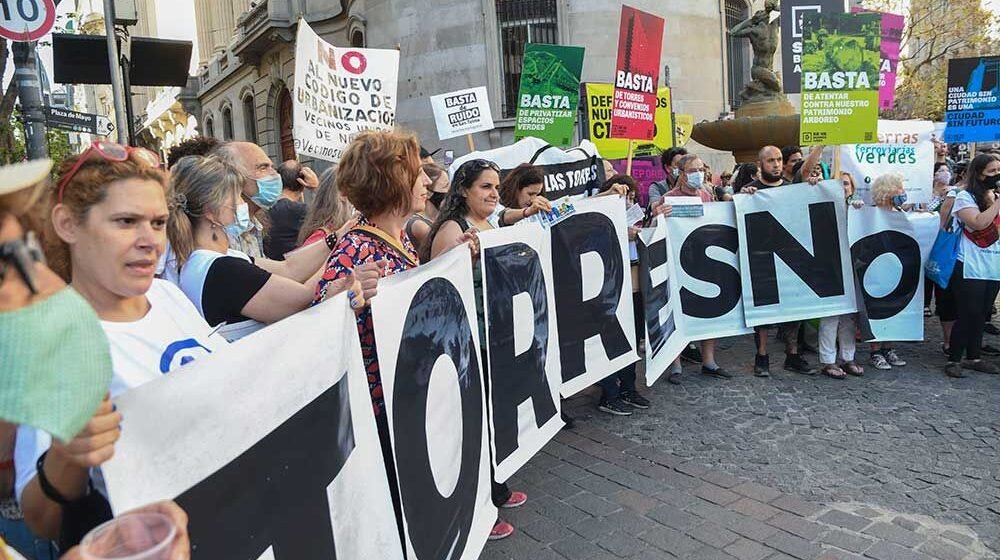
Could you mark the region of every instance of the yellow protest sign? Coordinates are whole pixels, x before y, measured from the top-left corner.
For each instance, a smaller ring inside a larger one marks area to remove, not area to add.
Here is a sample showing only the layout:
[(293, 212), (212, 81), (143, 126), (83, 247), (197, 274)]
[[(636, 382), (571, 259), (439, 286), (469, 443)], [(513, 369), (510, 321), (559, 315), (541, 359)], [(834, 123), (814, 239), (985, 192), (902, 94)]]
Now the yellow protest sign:
[[(628, 157), (628, 139), (610, 139), (610, 125), (614, 85), (607, 83), (585, 83), (584, 105), (589, 139), (596, 145), (601, 156), (606, 159), (623, 159)], [(674, 124), (671, 119), (670, 87), (659, 87), (658, 91), (656, 112), (654, 117), (655, 135), (652, 141), (635, 141), (633, 155), (637, 157), (660, 155), (662, 151), (673, 146), (673, 130)]]
[(676, 138), (678, 146), (684, 146), (690, 139), (694, 124), (694, 116), (689, 114), (677, 114), (675, 116)]

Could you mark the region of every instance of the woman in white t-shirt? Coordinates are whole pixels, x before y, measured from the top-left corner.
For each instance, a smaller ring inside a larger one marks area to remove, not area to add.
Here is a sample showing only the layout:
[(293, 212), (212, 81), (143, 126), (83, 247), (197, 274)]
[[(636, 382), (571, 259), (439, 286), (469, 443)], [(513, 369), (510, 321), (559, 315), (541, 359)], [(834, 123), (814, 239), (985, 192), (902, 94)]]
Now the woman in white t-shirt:
[[(153, 152), (100, 141), (78, 157), (67, 159), (61, 167), (50, 217), (51, 238), (47, 253), (51, 266), (95, 309), (110, 344), (113, 374), (110, 392), (112, 398), (221, 348), (227, 342), (216, 335), (175, 285), (153, 278), (166, 242), (168, 180)], [(120, 432), (121, 416), (106, 399), (83, 431), (68, 443), (55, 441), (43, 431), (21, 426), (18, 431), (15, 454), (16, 474), (15, 490), (30, 528), (42, 537), (60, 538), (65, 550), (103, 516), (110, 516), (97, 467), (110, 458)]]
[(963, 230), (954, 271), (948, 288), (955, 287), (957, 320), (951, 334), (950, 350), (944, 372), (950, 377), (964, 377), (963, 368), (990, 374), (1000, 373), (996, 366), (981, 360), (982, 341), (985, 324), (1000, 287), (1000, 232), (998, 232), (1000, 205), (997, 200), (996, 189), (1000, 188), (1000, 157), (989, 153), (976, 156), (968, 166), (965, 189), (955, 197), (952, 213), (962, 225)]
[[(219, 333), (232, 341), (302, 310), (310, 305), (327, 258), (343, 231), (329, 234), (325, 243), (315, 243), (286, 255), (284, 262), (252, 257), (230, 248), (229, 239), (239, 237), (251, 223), (247, 204), (239, 197), (245, 179), (235, 167), (214, 156), (188, 156), (180, 160), (172, 169), (171, 179), (177, 202), (172, 206), (168, 235), (179, 268), (180, 288), (211, 326), (224, 324)], [(363, 303), (361, 289), (354, 279), (377, 267), (373, 266), (355, 270), (355, 276), (338, 280), (330, 293), (338, 293), (350, 287), (355, 288), (350, 300), (359, 307)]]

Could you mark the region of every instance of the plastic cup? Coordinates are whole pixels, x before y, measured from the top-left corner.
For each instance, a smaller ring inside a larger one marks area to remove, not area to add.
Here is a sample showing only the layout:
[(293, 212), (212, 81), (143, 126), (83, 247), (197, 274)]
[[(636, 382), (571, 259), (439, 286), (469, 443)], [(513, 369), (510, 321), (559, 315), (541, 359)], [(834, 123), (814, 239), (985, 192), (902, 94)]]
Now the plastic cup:
[(171, 518), (161, 513), (153, 512), (134, 512), (121, 515), (91, 530), (81, 541), (80, 548), (83, 558), (87, 560), (171, 560), (172, 546), (177, 533), (177, 528)]

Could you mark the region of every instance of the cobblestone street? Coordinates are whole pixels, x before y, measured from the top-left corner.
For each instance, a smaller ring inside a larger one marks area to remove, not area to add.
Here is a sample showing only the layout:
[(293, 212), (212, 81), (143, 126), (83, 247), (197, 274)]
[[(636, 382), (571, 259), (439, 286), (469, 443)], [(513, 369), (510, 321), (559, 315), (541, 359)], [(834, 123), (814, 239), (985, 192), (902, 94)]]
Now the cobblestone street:
[[(868, 351), (859, 347), (858, 360), (866, 365), (865, 377), (839, 381), (822, 376), (810, 377), (782, 371), (781, 343), (771, 341), (772, 379), (760, 379), (750, 376), (753, 351), (749, 336), (720, 341), (719, 363), (738, 375), (726, 381), (699, 375), (698, 366), (687, 364), (680, 387), (662, 381), (644, 392), (654, 406), (624, 419), (596, 411), (596, 390), (589, 390), (566, 402), (568, 412), (577, 418), (577, 428), (566, 430), (513, 479), (512, 487), (529, 492), (529, 501), (522, 509), (502, 512), (519, 530), (512, 538), (487, 545), (482, 558), (548, 559), (553, 558), (811, 559), (870, 558), (877, 559), (995, 559), (1000, 548), (1000, 426), (1000, 378), (975, 373), (964, 379), (947, 379), (941, 371), (940, 330), (936, 319), (927, 319), (927, 342), (897, 346), (908, 366), (883, 372), (867, 365)], [(999, 345), (997, 337), (987, 336), (986, 342)]]

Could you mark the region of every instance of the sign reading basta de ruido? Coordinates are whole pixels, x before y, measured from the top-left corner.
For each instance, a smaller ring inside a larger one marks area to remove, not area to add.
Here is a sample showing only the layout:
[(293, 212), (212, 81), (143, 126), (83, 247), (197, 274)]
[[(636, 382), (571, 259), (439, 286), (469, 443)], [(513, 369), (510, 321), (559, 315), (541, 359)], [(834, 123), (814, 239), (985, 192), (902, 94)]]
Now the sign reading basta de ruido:
[(802, 145), (827, 144), (859, 144), (874, 143), (877, 138), (877, 130), (881, 53), (881, 15), (868, 13), (856, 14), (822, 14), (809, 14), (804, 24), (804, 36), (802, 66), (802, 100), (800, 141)]
[(639, 140), (652, 140), (655, 134), (655, 116), (664, 19), (628, 6), (623, 6), (621, 15), (617, 62), (614, 84), (614, 94), (611, 121), (611, 137)]
[(575, 118), (579, 102), (579, 88), (585, 49), (581, 47), (540, 44), (531, 43), (525, 47), (519, 92), (515, 130), (515, 141), (530, 136), (542, 139), (553, 145), (563, 147), (571, 145), (573, 141)]

